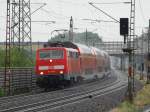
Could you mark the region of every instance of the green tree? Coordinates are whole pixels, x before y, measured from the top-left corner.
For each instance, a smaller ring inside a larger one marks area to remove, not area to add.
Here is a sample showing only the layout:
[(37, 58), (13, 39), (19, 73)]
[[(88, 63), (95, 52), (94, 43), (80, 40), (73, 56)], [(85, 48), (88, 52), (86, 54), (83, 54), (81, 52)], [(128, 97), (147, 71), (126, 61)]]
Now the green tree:
[[(26, 50), (22, 49), (19, 51), (18, 48), (11, 48), (11, 60), (10, 58), (11, 63), (11, 67), (32, 67), (33, 65), (33, 60), (30, 56), (28, 52)], [(4, 67), (5, 65), (5, 50), (0, 49), (0, 60), (1, 58), (0, 63), (0, 67)]]
[[(102, 41), (102, 37), (100, 37), (97, 33), (89, 32), (85, 33), (87, 32), (83, 32), (81, 33), (74, 33), (74, 42), (79, 43), (85, 44), (92, 45), (95, 43), (101, 43)], [(53, 41), (51, 42), (56, 41), (68, 41), (69, 39), (69, 34), (67, 33), (63, 34), (60, 34), (55, 36), (48, 41)]]

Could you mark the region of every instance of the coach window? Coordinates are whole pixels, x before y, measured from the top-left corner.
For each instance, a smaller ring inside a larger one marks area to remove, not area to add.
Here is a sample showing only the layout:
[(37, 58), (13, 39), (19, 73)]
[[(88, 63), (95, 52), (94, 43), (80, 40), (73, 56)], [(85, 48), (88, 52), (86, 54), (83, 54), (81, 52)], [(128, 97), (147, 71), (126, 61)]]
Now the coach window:
[(72, 59), (73, 55), (72, 57), (72, 53), (73, 52), (69, 51), (69, 57), (71, 57)]
[(76, 53), (76, 58), (80, 57), (79, 56), (79, 53), (77, 51)]
[(77, 52), (74, 52), (74, 58), (78, 58)]
[(76, 58), (76, 55), (74, 51), (73, 54), (73, 58)]
[(75, 52), (72, 52), (72, 58), (75, 58)]
[(71, 56), (72, 58), (76, 58), (76, 52), (71, 52)]
[(78, 58), (77, 53), (78, 52), (73, 52), (73, 58)]
[(75, 58), (75, 52), (72, 52), (72, 57)]
[(76, 58), (76, 52), (73, 52), (73, 58)]
[(73, 59), (74, 57), (74, 52), (71, 52), (72, 56)]
[(72, 52), (70, 50), (70, 56), (72, 59), (73, 55), (72, 57)]
[(77, 53), (76, 51), (75, 54), (75, 58), (78, 58)]

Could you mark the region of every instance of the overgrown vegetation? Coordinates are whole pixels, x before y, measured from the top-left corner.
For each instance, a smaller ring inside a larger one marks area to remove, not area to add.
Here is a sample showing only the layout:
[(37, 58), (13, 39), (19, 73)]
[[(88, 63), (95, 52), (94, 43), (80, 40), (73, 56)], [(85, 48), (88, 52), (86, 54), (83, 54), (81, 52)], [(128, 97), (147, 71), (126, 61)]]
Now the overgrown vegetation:
[(149, 105), (150, 105), (150, 83), (148, 86), (148, 84), (144, 86), (142, 90), (139, 91), (134, 99), (133, 104), (130, 103), (126, 101), (122, 103), (119, 107), (113, 110), (112, 112), (140, 112), (142, 110), (144, 106)]
[(121, 104), (120, 105), (120, 106), (112, 111), (113, 112), (138, 112), (138, 110), (135, 105), (132, 104), (127, 101), (126, 101)]
[[(74, 42), (79, 43), (91, 45), (94, 45), (96, 43), (101, 43), (102, 41), (102, 37), (98, 37), (100, 36), (96, 33), (88, 32), (87, 33), (85, 32), (81, 33), (74, 33)], [(67, 33), (63, 34), (60, 34), (55, 36), (51, 38), (52, 39), (48, 41), (68, 41), (69, 39), (69, 34)]]
[[(27, 51), (23, 49), (20, 50), (20, 52), (18, 48), (11, 48), (11, 60), (10, 58), (11, 63), (11, 67), (32, 67), (33, 65), (33, 58), (32, 58), (30, 53)], [(4, 67), (5, 65), (5, 50), (0, 49), (0, 67)]]
[(0, 97), (4, 96), (5, 95), (3, 90), (4, 89), (0, 88)]

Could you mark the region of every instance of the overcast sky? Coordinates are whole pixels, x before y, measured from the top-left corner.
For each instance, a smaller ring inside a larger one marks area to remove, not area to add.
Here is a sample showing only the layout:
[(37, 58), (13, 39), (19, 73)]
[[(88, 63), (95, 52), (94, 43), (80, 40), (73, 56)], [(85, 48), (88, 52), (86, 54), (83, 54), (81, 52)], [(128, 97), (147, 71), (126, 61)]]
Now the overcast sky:
[[(103, 22), (97, 23), (99, 22), (94, 22), (82, 20), (82, 19), (86, 19), (101, 20), (114, 21), (90, 5), (89, 4), (88, 2), (99, 3), (103, 3), (124, 2), (130, 2), (130, 0), (31, 0), (31, 3), (44, 3), (48, 4), (32, 15), (32, 21), (56, 21), (56, 23), (55, 24), (49, 23), (32, 23), (32, 40), (35, 41), (46, 41), (51, 38), (51, 33), (53, 30), (60, 29), (69, 29), (69, 24), (70, 16), (73, 16), (75, 32), (82, 32), (86, 30), (94, 32), (99, 34), (99, 36), (102, 36), (104, 41), (120, 41), (124, 39), (119, 34), (119, 24), (117, 23)], [(136, 34), (139, 35), (142, 33), (142, 29), (143, 29), (148, 26), (148, 21), (150, 17), (150, 0), (136, 0)], [(94, 4), (98, 7), (109, 14), (113, 17), (119, 21), (119, 18), (126, 17), (130, 17), (130, 5), (128, 4), (118, 3), (120, 4)], [(6, 1), (8, 0), (0, 0), (0, 41), (4, 41), (5, 39), (5, 25), (6, 19), (5, 21), (6, 13)], [(42, 5), (32, 4), (31, 7), (32, 12), (41, 6)]]

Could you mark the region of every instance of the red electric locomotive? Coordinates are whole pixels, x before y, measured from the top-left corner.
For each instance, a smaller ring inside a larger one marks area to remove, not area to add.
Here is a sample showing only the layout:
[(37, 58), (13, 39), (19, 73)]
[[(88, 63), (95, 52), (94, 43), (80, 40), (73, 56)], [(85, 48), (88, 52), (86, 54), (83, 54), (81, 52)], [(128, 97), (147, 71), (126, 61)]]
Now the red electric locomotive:
[(101, 78), (103, 76), (104, 72), (108, 71), (110, 64), (109, 56), (105, 53), (96, 48), (92, 47), (89, 47), (85, 45), (77, 44), (69, 42), (58, 42), (54, 43), (51, 43), (45, 46), (47, 47), (40, 49), (37, 50), (36, 55), (36, 73), (38, 77), (37, 82), (38, 85), (45, 88), (53, 86), (59, 84), (67, 84), (71, 82), (76, 82), (87, 78), (96, 77), (100, 76)]

